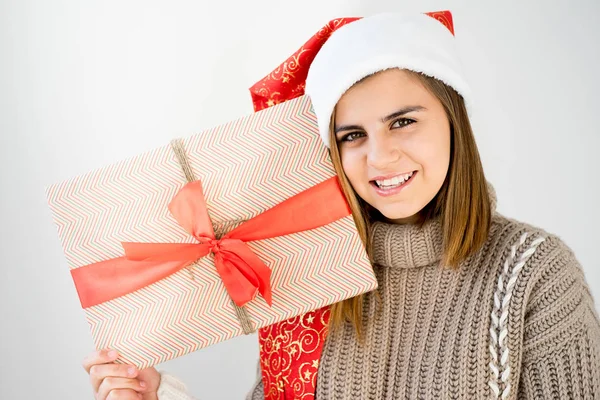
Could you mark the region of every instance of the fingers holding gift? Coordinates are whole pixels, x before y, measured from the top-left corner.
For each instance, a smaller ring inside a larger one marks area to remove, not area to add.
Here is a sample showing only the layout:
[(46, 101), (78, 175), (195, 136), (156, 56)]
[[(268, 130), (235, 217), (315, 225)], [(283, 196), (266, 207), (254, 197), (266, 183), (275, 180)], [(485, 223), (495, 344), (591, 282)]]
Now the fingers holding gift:
[[(130, 365), (116, 364), (101, 364), (92, 366), (90, 370), (90, 380), (93, 388), (98, 391), (103, 383), (107, 380), (112, 383), (115, 379), (128, 380), (134, 380), (138, 382), (136, 378), (138, 372), (136, 368)], [(144, 387), (138, 383), (138, 386)]]
[(146, 382), (136, 379), (139, 372), (135, 366), (123, 364), (119, 364), (114, 362), (118, 357), (118, 353), (114, 350), (105, 349), (93, 352), (84, 359), (82, 363), (83, 368), (89, 373), (91, 383), (96, 400), (135, 399), (140, 399), (143, 397), (137, 392), (143, 392), (146, 388)]
[(112, 363), (119, 357), (117, 351), (109, 349), (101, 349), (93, 352), (86, 356), (82, 362), (82, 366), (89, 375), (91, 372), (91, 368), (95, 365), (99, 365), (103, 364)]
[(146, 388), (141, 386), (141, 382), (136, 379), (108, 377), (102, 381), (96, 396), (96, 400), (120, 400), (141, 399), (142, 395), (141, 392)]

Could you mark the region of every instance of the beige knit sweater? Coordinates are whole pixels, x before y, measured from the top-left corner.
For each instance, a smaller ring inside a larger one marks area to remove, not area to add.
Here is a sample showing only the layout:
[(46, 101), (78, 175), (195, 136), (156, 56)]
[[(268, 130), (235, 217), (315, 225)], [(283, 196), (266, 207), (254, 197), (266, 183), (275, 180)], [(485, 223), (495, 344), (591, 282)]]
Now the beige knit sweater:
[[(580, 265), (572, 252), (559, 238), (540, 229), (494, 213), (490, 235), (484, 246), (455, 271), (439, 266), (441, 251), (441, 229), (438, 221), (429, 222), (422, 230), (410, 225), (374, 224), (373, 231), (374, 269), (379, 282), (380, 303), (372, 293), (364, 301), (366, 335), (365, 346), (360, 345), (351, 326), (331, 333), (326, 340), (317, 375), (317, 399), (600, 399), (600, 326), (594, 303)], [(183, 382), (162, 370), (162, 379), (158, 394), (160, 400), (193, 400)], [(248, 399), (264, 399), (260, 370), (257, 382), (248, 395)]]

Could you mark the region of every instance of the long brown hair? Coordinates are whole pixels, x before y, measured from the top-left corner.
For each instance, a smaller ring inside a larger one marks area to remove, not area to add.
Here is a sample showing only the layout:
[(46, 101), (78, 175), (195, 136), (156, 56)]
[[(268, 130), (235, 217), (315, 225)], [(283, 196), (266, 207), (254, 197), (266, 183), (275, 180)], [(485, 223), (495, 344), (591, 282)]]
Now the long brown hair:
[[(418, 78), (425, 88), (438, 98), (445, 110), (450, 123), (451, 136), (449, 169), (445, 181), (436, 196), (418, 213), (417, 224), (422, 227), (427, 221), (436, 218), (440, 219), (443, 235), (443, 252), (441, 263), (445, 267), (457, 269), (460, 263), (480, 248), (487, 239), (491, 222), (491, 204), (481, 161), (463, 98), (452, 88), (436, 79), (414, 71), (405, 71)], [(351, 208), (358, 232), (365, 246), (367, 253), (372, 261), (372, 252), (370, 246), (370, 224), (377, 219), (377, 212), (360, 198), (353, 189), (344, 172), (335, 133), (335, 109), (331, 116), (330, 131), (330, 154), (335, 169), (340, 179), (341, 186)], [(359, 339), (362, 335), (363, 307), (364, 294), (335, 304), (331, 308), (330, 328), (335, 329), (347, 321), (353, 324)]]

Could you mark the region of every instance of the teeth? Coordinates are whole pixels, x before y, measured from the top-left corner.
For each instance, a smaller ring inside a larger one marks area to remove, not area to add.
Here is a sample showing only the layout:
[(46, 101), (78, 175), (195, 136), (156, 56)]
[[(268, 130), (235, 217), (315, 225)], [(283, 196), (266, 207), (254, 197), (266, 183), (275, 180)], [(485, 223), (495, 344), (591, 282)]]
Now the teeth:
[(380, 187), (391, 187), (398, 186), (402, 184), (411, 177), (413, 173), (412, 172), (407, 174), (397, 176), (390, 179), (382, 180), (376, 180), (377, 185)]

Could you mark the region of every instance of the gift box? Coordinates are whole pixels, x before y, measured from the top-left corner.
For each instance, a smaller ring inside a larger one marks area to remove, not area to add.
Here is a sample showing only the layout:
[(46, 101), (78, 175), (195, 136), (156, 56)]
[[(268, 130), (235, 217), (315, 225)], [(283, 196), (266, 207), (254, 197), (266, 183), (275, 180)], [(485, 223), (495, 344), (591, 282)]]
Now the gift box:
[(337, 179), (326, 148), (319, 138), (315, 115), (306, 95), (166, 145), (148, 152), (48, 187), (47, 197), (71, 274), (97, 349), (114, 348), (120, 352), (119, 362), (146, 368), (214, 344), (375, 289), (377, 282)]

